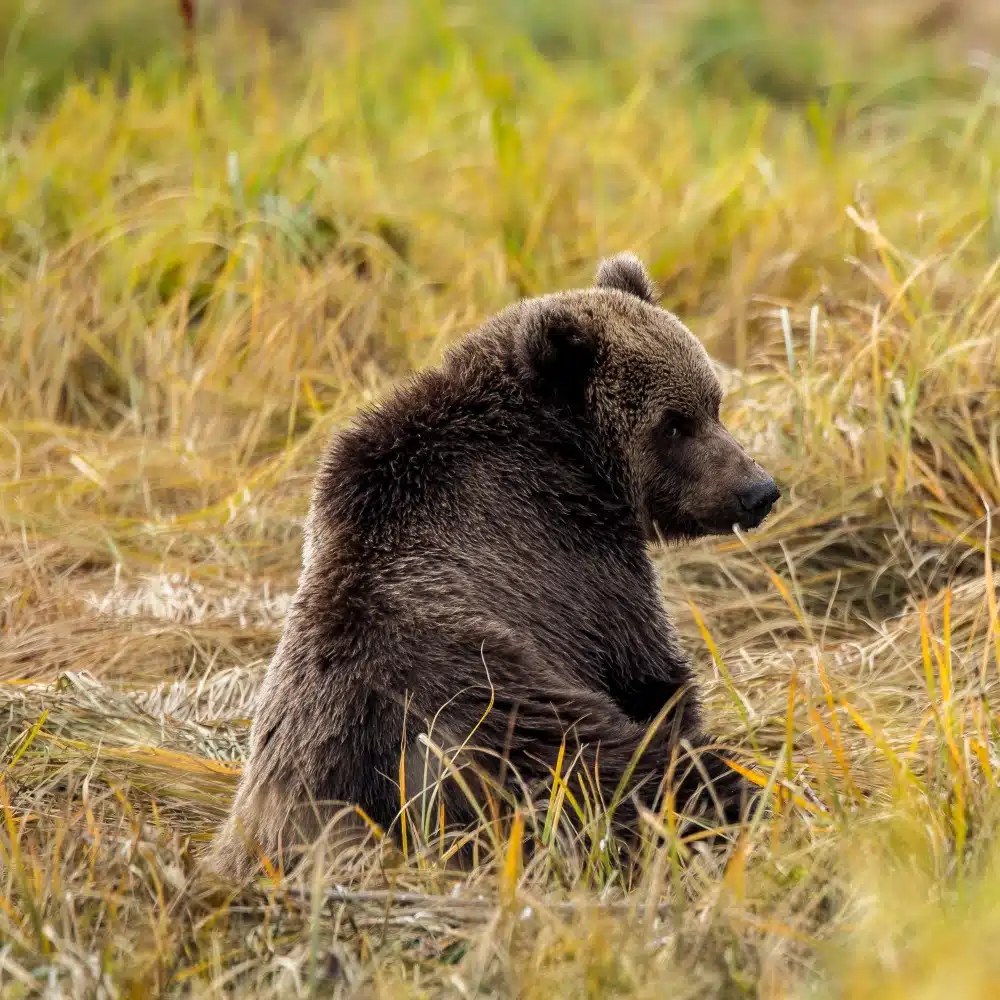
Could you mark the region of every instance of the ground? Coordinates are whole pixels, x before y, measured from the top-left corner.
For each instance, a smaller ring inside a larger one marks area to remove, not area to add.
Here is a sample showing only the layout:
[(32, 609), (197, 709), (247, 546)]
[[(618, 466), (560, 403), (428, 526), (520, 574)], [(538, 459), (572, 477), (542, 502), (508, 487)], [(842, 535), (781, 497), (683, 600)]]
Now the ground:
[[(844, 31), (844, 3), (818, 24), (784, 21), (785, 5), (717, 4), (707, 14), (663, 17), (654, 3), (605, 5), (511, 5), (503, 20), (480, 5), (412, 4), (392, 16), (344, 8), (270, 39), (231, 19), (201, 26), (191, 62), (169, 3), (120, 34), (61, 21), (55, 0), (27, 18), (0, 3), (6, 33), (0, 195), (0, 987), (3, 996), (167, 996), (988, 998), (1000, 973), (1000, 870), (995, 846), (1000, 758), (1000, 619), (996, 578), (1000, 498), (1000, 233), (997, 33), (978, 3), (866, 5), (896, 15), (876, 31)], [(330, 434), (358, 406), (515, 296), (589, 284), (599, 256), (627, 248), (642, 255), (674, 308), (724, 366), (726, 422), (782, 484), (784, 499), (763, 529), (658, 555), (676, 618), (707, 687), (709, 714), (769, 788), (770, 813), (753, 819), (732, 846), (711, 854), (671, 836), (671, 815), (648, 816), (650, 849), (629, 868), (613, 863), (601, 832), (575, 847), (552, 835), (575, 796), (557, 780), (548, 810), (506, 830), (486, 825), (474, 871), (444, 870), (433, 838), (412, 830), (404, 852), (374, 841), (350, 867), (323, 862), (236, 890), (201, 880), (195, 862), (224, 814), (243, 758), (253, 695), (295, 581), (313, 464)], [(81, 84), (55, 73), (72, 48)]]

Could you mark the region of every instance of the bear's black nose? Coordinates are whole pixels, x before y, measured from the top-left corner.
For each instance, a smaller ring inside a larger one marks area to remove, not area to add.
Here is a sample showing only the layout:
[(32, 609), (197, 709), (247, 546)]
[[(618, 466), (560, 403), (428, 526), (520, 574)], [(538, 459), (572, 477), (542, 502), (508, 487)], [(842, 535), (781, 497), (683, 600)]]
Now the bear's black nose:
[(756, 482), (740, 493), (738, 498), (740, 506), (747, 516), (744, 520), (753, 525), (758, 524), (770, 511), (775, 502), (780, 498), (780, 492), (774, 480), (770, 476)]

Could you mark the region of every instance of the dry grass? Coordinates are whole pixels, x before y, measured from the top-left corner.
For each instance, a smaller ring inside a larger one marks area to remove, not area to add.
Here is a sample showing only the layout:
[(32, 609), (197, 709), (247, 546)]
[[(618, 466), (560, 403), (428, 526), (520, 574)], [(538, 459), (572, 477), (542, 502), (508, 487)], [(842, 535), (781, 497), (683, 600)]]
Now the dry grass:
[[(998, 78), (978, 69), (943, 84), (928, 69), (902, 97), (886, 83), (925, 57), (895, 47), (852, 85), (798, 102), (726, 90), (677, 69), (682, 38), (637, 20), (610, 41), (581, 14), (575, 60), (541, 57), (523, 43), (536, 22), (493, 25), (425, 3), (408, 27), (345, 12), (314, 32), (303, 60), (230, 30), (203, 51), (200, 77), (163, 67), (138, 74), (129, 89), (66, 87), (45, 112), (11, 118), (0, 156), (0, 838), (0, 988), (5, 996), (498, 996), (992, 998), (999, 974), (1000, 872), (995, 845), (1000, 761), (1000, 618), (994, 565), (1000, 554), (1000, 244)], [(348, 860), (318, 857), (294, 876), (231, 889), (200, 879), (195, 859), (226, 810), (243, 752), (254, 691), (296, 576), (312, 466), (329, 433), (361, 403), (513, 297), (588, 282), (599, 255), (627, 247), (644, 256), (674, 307), (729, 367), (728, 421), (786, 488), (778, 515), (755, 535), (660, 554), (670, 600), (707, 686), (712, 716), (771, 785), (771, 811), (714, 854), (669, 836), (670, 816), (649, 818), (667, 837), (626, 867), (610, 863), (606, 851), (550, 839), (525, 861), (517, 831), (468, 873), (441, 869), (433, 854), (376, 843)]]

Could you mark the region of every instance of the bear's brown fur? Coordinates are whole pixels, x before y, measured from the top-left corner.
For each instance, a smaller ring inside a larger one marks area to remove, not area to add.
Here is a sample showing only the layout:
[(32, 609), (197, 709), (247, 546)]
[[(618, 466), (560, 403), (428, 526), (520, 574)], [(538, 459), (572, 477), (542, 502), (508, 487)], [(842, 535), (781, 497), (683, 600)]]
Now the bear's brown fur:
[[(451, 348), (440, 367), (420, 373), (337, 437), (319, 468), (306, 527), (300, 584), (259, 697), (247, 765), (229, 819), (215, 841), (212, 864), (230, 876), (247, 875), (257, 855), (284, 857), (290, 844), (315, 837), (337, 803), (355, 803), (385, 827), (399, 814), (401, 771), (409, 794), (420, 791), (426, 770), (421, 733), (448, 750), (475, 733), (456, 765), (474, 759), (482, 773), (502, 774), (515, 790), (544, 783), (564, 737), (610, 801), (660, 710), (674, 698), (678, 709), (643, 751), (615, 818), (634, 823), (638, 803), (652, 804), (683, 736), (693, 747), (706, 746), (691, 670), (665, 611), (645, 546), (659, 539), (676, 540), (759, 525), (779, 495), (773, 481), (738, 445), (719, 421), (720, 387), (705, 350), (678, 319), (654, 305), (654, 286), (637, 258), (626, 253), (602, 262), (594, 287), (517, 302)], [(719, 758), (707, 751), (674, 787), (678, 804), (720, 804), (729, 820), (745, 800), (746, 784)], [(468, 801), (453, 783), (446, 795), (449, 819), (470, 820)]]

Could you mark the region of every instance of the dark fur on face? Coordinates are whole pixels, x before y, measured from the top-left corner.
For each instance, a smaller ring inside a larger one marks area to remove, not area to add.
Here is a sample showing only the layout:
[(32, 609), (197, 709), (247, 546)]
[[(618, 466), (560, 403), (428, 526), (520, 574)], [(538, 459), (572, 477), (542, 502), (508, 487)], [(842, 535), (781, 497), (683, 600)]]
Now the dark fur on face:
[[(719, 423), (720, 388), (704, 348), (676, 318), (655, 306), (654, 286), (637, 258), (622, 254), (601, 264), (595, 287), (515, 303), (452, 348), (440, 367), (419, 374), (337, 436), (319, 469), (307, 524), (300, 586), (259, 697), (248, 763), (229, 820), (217, 838), (212, 862), (231, 876), (250, 871), (249, 841), (274, 858), (293, 840), (314, 837), (336, 803), (356, 803), (385, 827), (392, 823), (400, 807), (399, 774), (405, 771), (409, 793), (421, 790), (420, 736), (433, 724), (434, 741), (457, 747), (474, 728), (475, 741), (456, 760), (498, 780), (515, 773), (532, 788), (544, 783), (565, 735), (609, 801), (651, 723), (672, 698), (678, 701), (671, 728), (649, 741), (616, 819), (634, 829), (638, 802), (652, 805), (682, 736), (698, 748), (707, 744), (691, 672), (663, 606), (645, 544), (658, 538), (677, 539), (757, 525), (777, 498), (776, 486)], [(731, 820), (748, 798), (743, 781), (708, 750), (701, 759), (716, 787), (708, 793), (696, 769), (676, 781), (681, 804), (719, 802)], [(444, 791), (451, 820), (472, 820), (467, 801), (453, 789)]]

